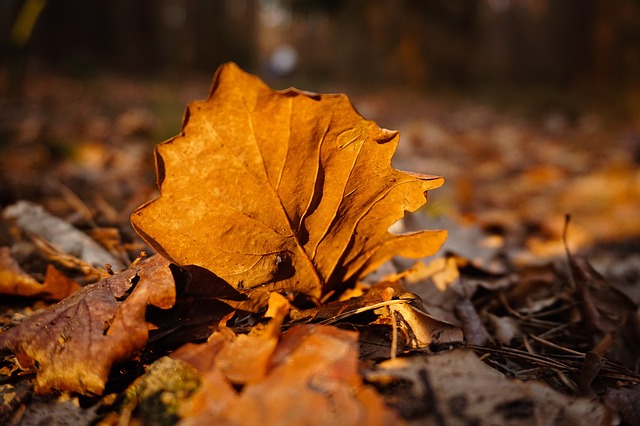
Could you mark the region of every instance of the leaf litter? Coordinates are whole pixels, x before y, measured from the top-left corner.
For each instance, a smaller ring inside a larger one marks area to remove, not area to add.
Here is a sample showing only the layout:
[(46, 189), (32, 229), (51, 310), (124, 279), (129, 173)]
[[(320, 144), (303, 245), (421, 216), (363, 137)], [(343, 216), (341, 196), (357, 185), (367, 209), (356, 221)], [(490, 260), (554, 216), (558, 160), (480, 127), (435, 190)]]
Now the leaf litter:
[[(612, 424), (617, 418), (630, 425), (638, 421), (637, 305), (633, 283), (615, 286), (577, 255), (531, 263), (508, 247), (473, 248), (482, 237), (477, 229), (448, 224), (461, 237), (440, 257), (410, 265), (397, 255), (420, 258), (433, 253), (442, 242), (443, 234), (431, 231), (404, 239), (386, 231), (407, 210), (414, 210), (424, 203), (423, 191), (442, 185), (438, 177), (400, 173), (388, 167), (398, 136), (362, 119), (342, 96), (311, 95), (293, 90), (275, 93), (258, 80), (229, 65), (218, 73), (208, 100), (190, 104), (183, 134), (157, 147), (156, 157), (161, 197), (142, 207), (132, 219), (146, 240), (178, 266), (156, 255), (115, 275), (108, 266), (90, 279), (81, 259), (32, 234), (4, 249), (12, 280), (48, 283), (19, 253), (28, 241), (46, 264), (55, 263), (82, 283), (104, 278), (41, 312), (13, 311), (8, 330), (0, 335), (5, 350), (0, 387), (7, 408), (0, 411), (2, 421), (30, 421), (22, 407), (57, 406), (51, 395), (84, 394), (85, 423), (126, 424), (131, 422), (200, 424), (214, 419), (231, 424), (327, 422), (396, 424), (403, 421), (442, 424), (535, 424), (539, 423)], [(293, 142), (331, 133), (331, 128), (349, 139), (338, 151), (360, 144), (379, 164), (323, 155), (307, 157), (300, 151), (291, 164), (279, 162), (284, 145), (261, 145), (273, 134)], [(415, 187), (414, 199), (368, 197), (395, 214), (350, 217), (351, 208), (368, 204), (359, 198), (340, 211), (340, 203), (371, 180), (361, 172), (373, 166), (374, 176), (394, 176)], [(301, 177), (300, 187), (310, 189), (251, 200), (279, 176), (291, 175), (341, 164), (354, 164), (355, 181), (332, 186), (333, 180)], [(217, 223), (225, 223), (216, 206), (221, 199), (244, 217), (212, 231), (206, 222), (179, 224), (193, 212), (206, 213), (210, 204)], [(243, 244), (257, 236), (243, 224), (273, 220), (271, 234), (284, 230), (277, 239), (262, 239), (248, 249)], [(225, 141), (231, 132), (244, 138), (222, 150), (227, 157), (232, 152), (232, 166), (216, 156), (206, 143)], [(89, 364), (90, 352), (79, 351), (89, 336), (110, 349)], [(318, 121), (301, 134), (261, 115), (261, 108), (291, 124)], [(313, 237), (319, 228), (333, 238), (338, 252), (325, 251)], [(374, 269), (398, 272), (365, 284), (359, 279)], [(158, 227), (148, 208), (169, 201), (167, 210), (160, 209), (164, 225)], [(70, 319), (67, 310), (89, 305), (103, 308)], [(68, 315), (43, 333), (33, 324)], [(50, 291), (24, 290), (22, 296), (53, 299)], [(405, 219), (403, 233), (431, 226)], [(326, 117), (324, 106), (354, 118), (355, 124), (341, 121), (341, 113)], [(136, 333), (127, 336), (116, 329), (121, 322), (136, 326)], [(243, 258), (227, 266), (219, 253), (236, 253)], [(204, 170), (210, 163), (238, 171), (230, 174)], [(180, 226), (190, 226), (188, 244), (180, 245)], [(256, 172), (256, 146), (268, 158)], [(188, 193), (204, 187), (205, 202)], [(148, 263), (162, 263), (143, 280)], [(117, 218), (104, 203), (100, 213)], [(317, 259), (306, 249), (317, 243)], [(304, 258), (310, 259), (309, 267), (299, 268)], [(51, 365), (65, 365), (52, 375)], [(200, 232), (214, 233), (199, 241)], [(425, 239), (414, 248), (408, 242)], [(98, 316), (100, 328), (89, 320)], [(633, 210), (622, 205), (620, 214)], [(191, 248), (200, 255), (188, 257)]]

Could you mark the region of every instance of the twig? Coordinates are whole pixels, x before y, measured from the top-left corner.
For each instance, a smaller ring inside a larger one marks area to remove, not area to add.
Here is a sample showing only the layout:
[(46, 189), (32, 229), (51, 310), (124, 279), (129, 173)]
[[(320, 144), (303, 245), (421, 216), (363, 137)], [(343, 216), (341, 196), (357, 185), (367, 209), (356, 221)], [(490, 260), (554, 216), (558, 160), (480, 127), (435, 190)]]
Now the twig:
[(554, 343), (540, 337), (536, 336), (532, 334), (529, 334), (528, 336), (540, 343), (546, 346), (559, 350), (564, 351), (573, 355), (581, 356), (585, 356), (585, 354), (584, 353), (560, 346)]

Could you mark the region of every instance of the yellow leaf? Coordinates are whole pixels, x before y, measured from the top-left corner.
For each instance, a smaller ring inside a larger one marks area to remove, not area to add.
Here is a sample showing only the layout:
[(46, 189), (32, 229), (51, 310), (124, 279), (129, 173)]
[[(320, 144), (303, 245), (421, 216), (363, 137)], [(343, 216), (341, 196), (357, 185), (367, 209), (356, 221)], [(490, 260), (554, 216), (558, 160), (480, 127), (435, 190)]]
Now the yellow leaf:
[(208, 269), (242, 292), (250, 293), (259, 286), (261, 291), (284, 289), (317, 297), (334, 290), (342, 290), (395, 255), (415, 258), (434, 254), (447, 236), (444, 231), (424, 231), (401, 235), (391, 235), (387, 229), (408, 211), (414, 211), (426, 202), (425, 191), (442, 186), (443, 178), (399, 171), (390, 166), (399, 138), (398, 133), (380, 128), (357, 113), (345, 95), (316, 95), (296, 90), (274, 91), (256, 77), (245, 73), (234, 64), (225, 64), (215, 74), (209, 99), (191, 103), (186, 110), (182, 134), (156, 147), (156, 167), (161, 196), (139, 208), (132, 216), (132, 223), (137, 232), (161, 254), (180, 265), (195, 264)]

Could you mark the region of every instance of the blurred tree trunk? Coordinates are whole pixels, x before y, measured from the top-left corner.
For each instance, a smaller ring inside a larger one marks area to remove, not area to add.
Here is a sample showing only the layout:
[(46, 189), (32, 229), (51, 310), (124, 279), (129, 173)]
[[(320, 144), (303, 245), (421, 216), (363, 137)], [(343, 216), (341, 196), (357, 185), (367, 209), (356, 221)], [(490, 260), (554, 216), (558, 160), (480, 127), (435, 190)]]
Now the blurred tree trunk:
[(537, 0), (529, 3), (506, 2), (501, 6), (496, 6), (499, 2), (481, 2), (479, 8), (479, 22), (477, 30), (477, 47), (474, 60), (476, 77), (491, 82), (501, 82), (567, 85), (579, 75), (583, 75), (588, 67), (589, 30), (593, 0), (563, 0), (553, 1)]
[[(11, 51), (8, 37), (19, 10), (28, 0), (4, 0), (1, 4), (0, 29), (3, 73), (6, 79), (9, 56), (15, 64), (35, 64), (82, 76), (106, 68), (146, 73), (204, 70), (211, 72), (222, 62), (232, 60), (255, 72), (277, 43), (294, 45), (298, 54), (298, 74), (304, 79), (337, 80), (359, 84), (405, 85), (421, 89), (449, 85), (460, 87), (491, 84), (530, 84), (605, 88), (623, 84), (637, 84), (640, 73), (640, 5), (637, 0), (622, 0), (613, 3), (601, 0), (386, 0), (284, 0), (268, 2), (257, 0), (83, 0), (48, 1), (25, 48)], [(275, 4), (293, 13), (292, 22), (272, 41), (259, 18), (266, 8)]]
[[(94, 0), (90, 2), (83, 0), (66, 0), (58, 2), (49, 2), (44, 9), (25, 53), (38, 62), (54, 68), (58, 67), (67, 71), (83, 73), (105, 68), (113, 68), (133, 72), (155, 72), (167, 69), (205, 69), (210, 71), (225, 61), (234, 60), (249, 68), (256, 54), (256, 0)], [(7, 29), (11, 27), (15, 18), (14, 12), (12, 19), (0, 19), (0, 35), (6, 40)], [(21, 2), (14, 2), (17, 8)]]

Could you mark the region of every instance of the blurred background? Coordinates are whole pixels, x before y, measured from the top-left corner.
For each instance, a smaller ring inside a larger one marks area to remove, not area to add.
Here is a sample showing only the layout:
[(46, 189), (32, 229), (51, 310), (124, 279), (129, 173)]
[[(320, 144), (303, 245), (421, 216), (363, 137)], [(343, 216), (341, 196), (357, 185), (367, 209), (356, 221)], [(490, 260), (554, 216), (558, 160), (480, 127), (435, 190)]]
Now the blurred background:
[(448, 179), (444, 189), (432, 192), (431, 211), (520, 238), (532, 249), (549, 250), (549, 245), (536, 245), (537, 239), (556, 241), (561, 233), (565, 212), (575, 214), (577, 226), (573, 236), (580, 243), (640, 236), (640, 193), (640, 1), (628, 0), (332, 0), (3, 0), (0, 6), (0, 202), (4, 206), (20, 198), (35, 199), (63, 211), (58, 198), (83, 203), (95, 220), (126, 223), (131, 210), (155, 194), (151, 146), (178, 133), (182, 111), (189, 100), (206, 98), (211, 78), (219, 64), (232, 60), (278, 89), (292, 86), (311, 91), (348, 93), (360, 113), (384, 127), (401, 130), (401, 144), (394, 162), (397, 167), (441, 175)]
[(244, 68), (271, 78), (284, 78), (313, 83), (403, 85), (422, 90), (433, 90), (443, 85), (463, 89), (481, 89), (493, 85), (539, 85), (583, 90), (619, 88), (637, 84), (640, 73), (640, 4), (633, 0), (623, 0), (612, 3), (604, 0), (398, 0), (143, 0), (132, 2), (124, 0), (69, 1), (41, 0), (5, 0), (0, 7), (4, 86), (17, 84), (25, 72), (50, 71), (85, 77), (108, 70), (148, 75), (202, 71), (210, 73), (222, 62), (234, 60)]
[(269, 77), (321, 83), (372, 85), (402, 85), (421, 90), (432, 89), (443, 85), (467, 89), (523, 84), (591, 90), (636, 85), (640, 74), (640, 5), (635, 0), (623, 0), (612, 3), (602, 0), (420, 0), (381, 1), (353, 0), (174, 0), (107, 1), (6, 0), (2, 4), (1, 31), (5, 86), (17, 84), (27, 71), (56, 71), (84, 78), (107, 69), (138, 74), (212, 72), (220, 63), (233, 60), (246, 69)]

